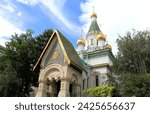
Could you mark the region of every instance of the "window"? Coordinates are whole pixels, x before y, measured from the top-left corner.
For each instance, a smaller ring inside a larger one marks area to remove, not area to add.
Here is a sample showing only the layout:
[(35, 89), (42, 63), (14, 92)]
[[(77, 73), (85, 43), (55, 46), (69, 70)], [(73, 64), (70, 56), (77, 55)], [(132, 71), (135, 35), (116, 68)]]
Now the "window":
[(99, 86), (99, 82), (98, 75), (95, 76), (96, 87)]
[(83, 81), (83, 90), (85, 89), (85, 85), (84, 87), (85, 83), (85, 78)]
[(91, 45), (93, 45), (93, 39), (91, 39)]

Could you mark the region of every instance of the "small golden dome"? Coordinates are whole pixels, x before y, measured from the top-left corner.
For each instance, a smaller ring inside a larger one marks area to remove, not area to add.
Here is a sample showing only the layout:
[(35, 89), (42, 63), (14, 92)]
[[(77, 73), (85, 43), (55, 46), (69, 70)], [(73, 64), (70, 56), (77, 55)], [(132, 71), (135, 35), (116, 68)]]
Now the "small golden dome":
[(82, 38), (81, 38), (77, 41), (77, 45), (83, 45), (81, 44), (85, 45), (85, 40)]
[(112, 46), (107, 43), (106, 46), (106, 48), (111, 49), (112, 49)]
[(106, 36), (101, 32), (96, 36), (97, 40), (102, 39), (106, 41)]
[(98, 18), (97, 17), (97, 15), (94, 11), (91, 16), (91, 18), (94, 17)]

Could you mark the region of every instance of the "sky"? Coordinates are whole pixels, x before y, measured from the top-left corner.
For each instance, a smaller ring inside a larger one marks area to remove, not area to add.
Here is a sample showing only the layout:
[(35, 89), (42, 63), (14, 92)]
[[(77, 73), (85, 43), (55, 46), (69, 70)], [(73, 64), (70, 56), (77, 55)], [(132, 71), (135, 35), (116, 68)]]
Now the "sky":
[(117, 47), (116, 40), (119, 35), (124, 36), (127, 31), (132, 31), (132, 29), (138, 30), (149, 30), (150, 26), (150, 0), (0, 0), (0, 45), (5, 46), (5, 42), (10, 41), (11, 35), (23, 33), (28, 29), (32, 29), (35, 35), (41, 34), (44, 30), (49, 28), (53, 29), (57, 29), (63, 33), (69, 41), (73, 44), (76, 49), (77, 47), (76, 42), (79, 38), (81, 34), (81, 29), (83, 29), (83, 37), (85, 38), (87, 32), (89, 28), (91, 21), (90, 17), (93, 11), (93, 7), (94, 5), (94, 10), (97, 14), (98, 17), (97, 20), (101, 30), (107, 37), (108, 43), (112, 46), (112, 50), (115, 55), (117, 52)]

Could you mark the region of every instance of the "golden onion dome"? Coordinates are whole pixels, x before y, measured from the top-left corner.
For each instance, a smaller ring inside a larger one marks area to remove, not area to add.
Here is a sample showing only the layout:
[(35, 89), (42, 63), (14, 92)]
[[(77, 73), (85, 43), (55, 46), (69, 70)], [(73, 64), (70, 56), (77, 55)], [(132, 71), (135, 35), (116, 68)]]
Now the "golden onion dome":
[(77, 41), (77, 45), (85, 45), (85, 41), (82, 37)]
[(112, 49), (112, 46), (107, 43), (106, 46), (106, 48), (111, 49)]
[(96, 36), (97, 40), (102, 39), (106, 41), (106, 36), (101, 32)]
[(98, 18), (97, 17), (97, 15), (94, 11), (91, 16), (91, 18), (94, 17)]

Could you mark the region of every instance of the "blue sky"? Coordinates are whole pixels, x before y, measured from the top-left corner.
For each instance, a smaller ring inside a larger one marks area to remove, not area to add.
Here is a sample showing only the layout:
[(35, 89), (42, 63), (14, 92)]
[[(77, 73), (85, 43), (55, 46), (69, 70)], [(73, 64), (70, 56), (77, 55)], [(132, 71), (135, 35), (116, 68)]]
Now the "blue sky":
[(115, 54), (117, 51), (117, 45), (115, 42), (119, 35), (125, 35), (126, 31), (131, 31), (132, 29), (141, 30), (150, 29), (150, 0), (93, 0), (1, 0), (0, 3), (0, 45), (4, 45), (6, 41), (9, 41), (9, 38), (15, 33), (19, 34), (26, 31), (26, 29), (32, 29), (36, 35), (42, 33), (46, 29), (51, 28), (60, 30), (71, 42), (76, 48), (76, 42), (80, 36), (81, 32), (79, 31), (83, 28), (84, 38), (89, 28), (90, 24), (90, 16), (93, 10), (93, 6), (95, 7), (95, 11), (98, 16), (97, 20), (100, 27), (103, 33), (107, 35), (107, 40), (110, 45), (112, 45), (113, 51)]

